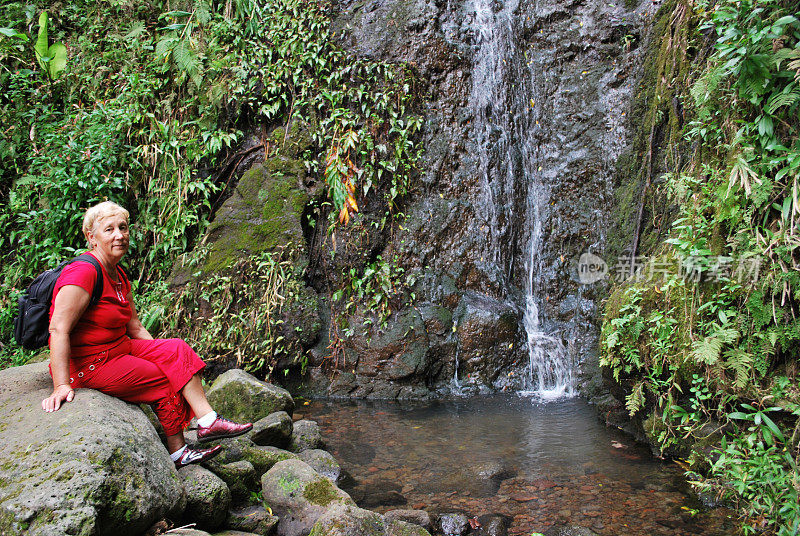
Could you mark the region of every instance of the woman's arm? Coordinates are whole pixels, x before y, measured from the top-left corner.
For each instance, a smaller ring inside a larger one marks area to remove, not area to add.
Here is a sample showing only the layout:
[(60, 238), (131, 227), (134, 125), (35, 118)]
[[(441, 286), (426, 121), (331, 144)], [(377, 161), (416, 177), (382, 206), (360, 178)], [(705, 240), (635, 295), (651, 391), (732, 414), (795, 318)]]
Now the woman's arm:
[(127, 335), (133, 339), (139, 339), (152, 340), (153, 338), (151, 334), (144, 327), (139, 319), (133, 300), (132, 292), (128, 294), (127, 299), (130, 305), (132, 315), (130, 320), (126, 326)]
[(74, 390), (71, 388), (69, 374), (70, 344), (70, 334), (88, 306), (91, 296), (86, 290), (76, 285), (65, 285), (59, 291), (55, 300), (53, 314), (49, 323), (50, 341), (50, 365), (54, 388), (53, 393), (47, 398), (42, 401), (42, 407), (45, 411), (50, 412), (58, 410), (64, 401), (69, 402), (74, 399)]

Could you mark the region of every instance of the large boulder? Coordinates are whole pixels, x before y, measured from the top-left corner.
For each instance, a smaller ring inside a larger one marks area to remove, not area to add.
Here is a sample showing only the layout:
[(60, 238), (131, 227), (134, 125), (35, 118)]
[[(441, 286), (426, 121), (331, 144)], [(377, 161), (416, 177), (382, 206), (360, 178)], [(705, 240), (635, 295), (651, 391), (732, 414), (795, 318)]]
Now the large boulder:
[(477, 293), (469, 293), (464, 296), (456, 312), (456, 335), (459, 346), (459, 366), (458, 375), (460, 379), (477, 381), (485, 385), (493, 385), (501, 373), (521, 359), (519, 340), (521, 340), (519, 311), (512, 305)]
[(307, 464), (299, 460), (286, 460), (276, 464), (262, 476), (262, 496), (265, 504), (269, 505), (280, 520), (278, 524), (278, 536), (306, 536), (320, 516), (331, 506), (337, 504), (356, 505), (349, 495), (335, 486), (330, 480), (317, 473)]
[(355, 370), (362, 377), (375, 377), (392, 381), (404, 380), (414, 375), (424, 376), (429, 366), (427, 351), (429, 343), (423, 318), (415, 308), (392, 316), (387, 320), (386, 326), (374, 333), (369, 333), (365, 336), (355, 337), (346, 344), (352, 345), (353, 354), (358, 355), (358, 363)]
[(59, 534), (112, 536), (139, 535), (163, 517), (178, 517), (184, 508), (186, 499), (181, 481), (165, 449), (147, 418), (138, 407), (89, 389), (77, 389), (74, 401), (66, 404), (58, 412), (44, 413), (40, 402), (52, 392), (52, 384), (45, 362), (0, 371), (0, 413), (3, 417), (0, 434), (0, 534), (23, 534), (47, 536)]
[(328, 509), (316, 522), (311, 532), (311, 536), (430, 536), (428, 532), (420, 526), (397, 520), (390, 520), (374, 512), (345, 504), (337, 504)]
[(187, 522), (195, 523), (201, 528), (213, 530), (219, 527), (225, 520), (227, 516), (227, 511), (231, 503), (231, 493), (225, 482), (213, 473), (198, 465), (191, 465), (180, 469), (179, 474), (183, 482), (187, 497), (187, 505), (184, 514), (184, 518)]
[(291, 415), (294, 409), (294, 402), (289, 392), (284, 389), (259, 380), (250, 374), (240, 369), (231, 369), (219, 376), (213, 383), (207, 394), (208, 400), (217, 412), (232, 420), (239, 422), (255, 422), (275, 412), (283, 411)]
[(236, 259), (248, 254), (257, 254), (290, 244), (302, 248), (305, 243), (301, 222), (303, 212), (315, 190), (306, 186), (306, 167), (302, 158), (302, 152), (312, 144), (310, 129), (301, 121), (292, 121), (288, 132), (283, 128), (275, 128), (267, 142), (281, 147), (280, 154), (261, 163), (255, 163), (242, 175), (232, 193), (216, 213), (214, 220), (209, 226), (204, 241), (208, 246), (208, 253), (202, 268), (203, 272), (210, 273), (228, 268)]

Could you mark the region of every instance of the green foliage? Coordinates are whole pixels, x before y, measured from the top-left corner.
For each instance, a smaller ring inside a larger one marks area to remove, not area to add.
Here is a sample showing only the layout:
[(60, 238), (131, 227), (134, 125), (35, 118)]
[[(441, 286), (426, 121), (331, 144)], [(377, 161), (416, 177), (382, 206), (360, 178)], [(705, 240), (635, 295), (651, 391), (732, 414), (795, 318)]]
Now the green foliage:
[[(8, 2), (0, 21), (0, 117), (5, 129), (0, 141), (0, 302), (0, 310), (12, 311), (18, 293), (36, 274), (83, 249), (80, 221), (87, 206), (108, 198), (130, 209), (134, 226), (128, 264), (131, 277), (150, 290), (171, 272), (176, 257), (192, 248), (233, 179), (224, 170), (246, 128), (268, 131), (299, 117), (316, 127), (314, 148), (303, 156), (310, 171), (326, 180), (335, 212), (343, 207), (343, 178), (353, 187), (352, 200), (376, 193), (389, 223), (409, 191), (420, 149), (414, 140), (422, 122), (411, 113), (414, 76), (407, 67), (348, 57), (332, 40), (326, 4), (296, 0), (240, 0), (226, 4), (195, 0), (172, 3), (159, 0), (132, 5), (70, 1), (59, 4)], [(17, 352), (11, 339), (11, 314), (2, 314), (0, 324), (0, 355)], [(337, 148), (348, 165), (340, 174), (325, 175), (323, 161)], [(47, 9), (41, 16), (35, 55), (28, 34), (36, 15)], [(62, 65), (60, 54), (49, 41), (65, 42), (70, 52), (70, 62)], [(36, 78), (40, 60), (48, 67), (49, 80)], [(346, 147), (341, 142), (343, 133), (353, 133)], [(284, 147), (269, 147), (269, 155), (279, 154)], [(162, 314), (153, 311), (153, 326)]]
[[(627, 391), (626, 406), (631, 414), (649, 414), (659, 421), (654, 436), (663, 451), (709, 440), (709, 430), (728, 430), (704, 479), (697, 482), (735, 501), (743, 515), (745, 533), (797, 534), (800, 517), (798, 502), (798, 388), (798, 373), (798, 299), (800, 295), (800, 184), (800, 17), (795, 3), (772, 0), (725, 0), (714, 3), (678, 3), (671, 21), (673, 35), (689, 30), (688, 44), (696, 50), (703, 50), (704, 32), (715, 37), (714, 48), (695, 62), (699, 69), (672, 79), (654, 78), (656, 95), (666, 83), (683, 98), (686, 121), (682, 134), (687, 145), (668, 148), (670, 154), (683, 151), (685, 165), (664, 176), (665, 187), (677, 209), (668, 238), (651, 253), (656, 259), (676, 259), (675, 267), (661, 279), (638, 280), (615, 289), (607, 305), (602, 331), (601, 362)], [(779, 395), (772, 385), (774, 376), (783, 377)]]
[[(766, 530), (779, 536), (787, 536), (797, 534), (800, 527), (800, 479), (797, 458), (792, 451), (792, 447), (778, 425), (768, 414), (779, 415), (787, 409), (779, 406), (758, 408), (748, 404), (741, 404), (743, 411), (732, 411), (727, 417), (747, 423), (743, 434), (723, 439), (720, 448), (715, 453), (718, 457), (712, 466), (711, 475), (720, 480), (705, 483), (707, 487), (719, 487), (721, 493), (738, 502), (748, 517), (743, 529), (744, 534), (752, 534)], [(794, 416), (800, 416), (800, 409), (794, 404)]]
[(331, 301), (344, 304), (342, 312), (353, 313), (360, 304), (374, 314), (379, 326), (384, 328), (393, 308), (397, 309), (404, 305), (404, 298), (413, 303), (414, 296), (409, 289), (415, 284), (415, 277), (411, 274), (406, 275), (404, 270), (400, 265), (397, 256), (389, 261), (384, 260), (379, 254), (375, 261), (368, 264), (361, 273), (354, 268), (349, 269), (345, 279), (345, 287), (334, 292)]
[[(274, 252), (266, 252), (256, 256), (239, 260), (227, 274), (214, 274), (209, 277), (194, 280), (185, 286), (177, 296), (168, 295), (164, 301), (157, 301), (147, 310), (164, 316), (162, 321), (169, 332), (185, 341), (203, 355), (212, 356), (217, 363), (247, 370), (263, 377), (271, 374), (279, 360), (293, 364), (305, 364), (305, 357), (295, 338), (287, 337), (281, 313), (283, 306), (297, 297), (302, 287), (300, 276), (295, 270), (296, 252), (289, 248)], [(176, 302), (169, 309), (163, 309), (165, 301)]]
[(57, 78), (66, 67), (67, 57), (67, 50), (64, 44), (60, 42), (49, 44), (48, 37), (48, 23), (49, 19), (46, 11), (41, 13), (39, 20), (39, 27), (37, 39), (34, 48), (39, 66), (46, 75), (49, 80)]

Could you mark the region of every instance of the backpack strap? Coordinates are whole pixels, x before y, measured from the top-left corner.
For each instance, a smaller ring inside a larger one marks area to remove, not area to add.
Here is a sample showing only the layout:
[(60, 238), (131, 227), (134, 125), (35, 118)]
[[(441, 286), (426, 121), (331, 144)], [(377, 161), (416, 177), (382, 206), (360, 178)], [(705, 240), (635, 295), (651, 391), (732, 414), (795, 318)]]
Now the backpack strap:
[(130, 282), (128, 278), (127, 274), (121, 265), (117, 265), (118, 275), (119, 273), (123, 281), (130, 285)]
[(91, 255), (89, 253), (80, 255), (71, 261), (72, 262), (79, 261), (91, 264), (96, 268), (97, 275), (90, 302), (89, 307), (96, 305), (99, 301), (102, 294), (104, 280), (100, 263)]

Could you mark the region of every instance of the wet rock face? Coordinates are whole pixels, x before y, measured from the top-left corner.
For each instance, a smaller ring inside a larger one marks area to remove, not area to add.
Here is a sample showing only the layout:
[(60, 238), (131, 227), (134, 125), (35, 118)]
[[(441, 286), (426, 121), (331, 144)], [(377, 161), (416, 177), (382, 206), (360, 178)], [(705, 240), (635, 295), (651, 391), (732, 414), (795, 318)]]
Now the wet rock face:
[(520, 337), (519, 312), (506, 302), (495, 300), (484, 295), (470, 293), (464, 296), (456, 312), (458, 319), (456, 330), (459, 354), (459, 381), (476, 379), (487, 385), (493, 385), (502, 373), (506, 372), (517, 363), (519, 354), (515, 347)]
[[(510, 383), (508, 371), (525, 369), (526, 333), (520, 322), (533, 269), (533, 287), (543, 332), (570, 340), (569, 351), (583, 357), (597, 344), (596, 316), (603, 283), (582, 286), (577, 279), (576, 260), (587, 249), (602, 255), (613, 197), (616, 162), (630, 147), (626, 113), (638, 78), (647, 3), (640, 8), (626, 8), (624, 4), (567, 0), (544, 2), (465, 0), (454, 2), (411, 0), (341, 0), (333, 27), (342, 44), (358, 55), (389, 61), (405, 61), (414, 66), (428, 86), (424, 112), (424, 162), (418, 190), (403, 211), (409, 218), (385, 247), (400, 254), (406, 270), (418, 270), (416, 310), (446, 309), (453, 317), (468, 309), (453, 338), (442, 329), (449, 321), (424, 322), (430, 363), (400, 381), (396, 369), (364, 374), (377, 361), (369, 348), (359, 355), (359, 366), (336, 395), (367, 396), (366, 384), (384, 381), (442, 388), (453, 378), (457, 354), (464, 369), (458, 375), (476, 377), (479, 383), (496, 387)], [(487, 341), (474, 336), (479, 332), (490, 335)], [(612, 267), (616, 259), (605, 259)]]

